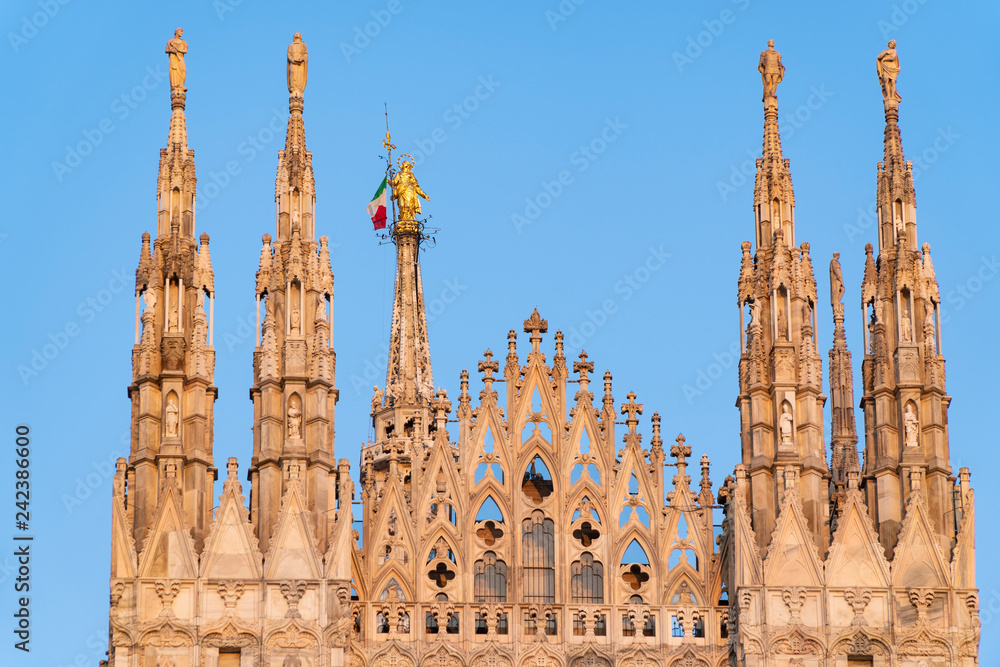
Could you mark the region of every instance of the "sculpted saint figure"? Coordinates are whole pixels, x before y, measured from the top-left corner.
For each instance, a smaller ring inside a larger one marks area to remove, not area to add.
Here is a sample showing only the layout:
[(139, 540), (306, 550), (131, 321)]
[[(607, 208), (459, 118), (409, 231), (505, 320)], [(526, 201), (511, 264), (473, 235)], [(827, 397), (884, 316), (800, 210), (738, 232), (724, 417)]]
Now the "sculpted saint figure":
[(782, 80), (785, 69), (781, 61), (781, 53), (774, 50), (774, 40), (769, 40), (767, 50), (763, 51), (760, 56), (758, 69), (761, 74), (764, 89), (763, 98), (765, 100), (770, 97), (776, 97), (776, 90), (777, 86)]
[(896, 81), (900, 68), (900, 64), (896, 48), (896, 40), (890, 40), (886, 49), (877, 56), (877, 72), (882, 89), (882, 93), (885, 101), (899, 102), (901, 99), (896, 88)]
[(412, 171), (412, 164), (408, 160), (402, 162), (401, 169), (393, 178), (391, 182), (392, 190), (392, 197), (397, 203), (400, 221), (415, 221), (417, 215), (421, 214), (421, 208), (419, 198), (422, 197), (429, 201), (430, 197), (421, 189)]
[(289, 407), (287, 412), (288, 434), (289, 438), (301, 438), (301, 422), (302, 414), (297, 396), (293, 396), (289, 403)]
[(178, 323), (178, 312), (176, 306), (172, 306), (169, 314), (168, 327), (168, 331), (177, 331)]
[(373, 388), (373, 396), (371, 402), (371, 413), (373, 416), (382, 407), (383, 397), (383, 393), (376, 384)]
[(842, 270), (839, 260), (840, 252), (833, 252), (833, 258), (830, 263), (830, 276), (831, 302), (834, 304), (840, 303), (845, 292), (842, 276)]
[(901, 333), (902, 341), (908, 343), (912, 341), (912, 323), (908, 313), (904, 311), (901, 318)]
[(300, 329), (300, 314), (297, 308), (292, 310), (290, 315), (291, 325), (291, 333), (298, 334)]
[(169, 57), (169, 75), (171, 90), (173, 92), (185, 92), (186, 67), (184, 57), (188, 50), (188, 46), (186, 41), (182, 39), (183, 31), (182, 27), (175, 30), (174, 37), (168, 41), (165, 51)]
[(779, 422), (781, 441), (781, 446), (792, 446), (792, 438), (793, 418), (790, 413), (790, 409), (787, 403), (782, 405), (782, 414), (780, 415)]
[(917, 438), (919, 426), (919, 421), (916, 415), (912, 404), (907, 404), (904, 413), (904, 444), (908, 447), (915, 447), (918, 445)]
[(156, 301), (156, 295), (152, 289), (147, 289), (143, 294), (143, 299), (145, 306), (145, 312), (153, 313), (152, 309), (155, 307)]
[(165, 419), (166, 435), (172, 437), (177, 436), (178, 418), (178, 410), (174, 396), (169, 396), (165, 411), (166, 415)]
[(293, 37), (293, 42), (289, 45), (287, 53), (287, 81), (290, 94), (294, 96), (301, 97), (306, 86), (308, 69), (308, 57), (307, 48), (302, 39), (301, 33), (296, 32)]

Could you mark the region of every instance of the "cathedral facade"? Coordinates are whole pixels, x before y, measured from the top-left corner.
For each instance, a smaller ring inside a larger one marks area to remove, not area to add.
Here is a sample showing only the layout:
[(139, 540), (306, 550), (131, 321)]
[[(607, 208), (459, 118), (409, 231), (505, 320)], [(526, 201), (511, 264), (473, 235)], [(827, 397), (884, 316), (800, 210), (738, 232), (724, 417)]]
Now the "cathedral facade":
[(221, 498), (214, 513), (213, 483), (220, 473), (213, 458), (214, 351), (212, 344), (214, 289), (208, 234), (194, 234), (195, 153), (187, 147), (184, 55), (188, 49), (180, 31), (169, 44), (172, 113), (167, 147), (160, 152), (156, 237), (144, 233), (136, 279), (136, 341), (133, 352), (131, 452), (117, 462), (113, 506), (109, 667), (610, 667), (942, 667), (978, 665), (979, 626), (974, 564), (974, 505), (969, 470), (951, 471), (938, 287), (928, 245), (918, 245), (912, 165), (904, 159), (899, 127), (894, 43), (878, 57), (885, 120), (884, 160), (877, 169), (878, 235), (868, 246), (861, 297), (867, 323), (862, 371), (864, 447), (859, 461), (851, 355), (846, 346), (844, 292), (838, 255), (830, 263), (834, 340), (827, 369), (832, 418), (828, 459), (823, 420), (823, 365), (815, 335), (820, 308), (808, 242), (796, 243), (793, 187), (779, 137), (777, 89), (785, 70), (772, 44), (761, 56), (765, 130), (754, 190), (755, 239), (743, 243), (738, 285), (743, 346), (738, 372), (742, 463), (720, 484), (713, 484), (708, 457), (695, 458), (683, 435), (664, 439), (658, 413), (647, 414), (652, 435), (645, 448), (638, 428), (645, 410), (633, 392), (616, 395), (611, 372), (599, 376), (587, 354), (567, 360), (562, 338), (536, 310), (507, 336), (507, 351), (485, 353), (451, 396), (434, 386), (420, 269), (422, 192), (408, 162), (392, 175), (394, 211), (388, 231), (398, 253), (386, 385), (373, 391), (370, 416), (375, 436), (362, 450), (357, 488), (347, 459), (335, 458), (336, 356), (332, 346), (333, 279), (327, 237), (317, 236), (316, 191), (302, 114), (309, 56), (298, 34), (288, 51), (289, 116), (285, 147), (278, 152), (276, 231), (263, 236), (256, 284), (258, 327), (253, 361), (253, 453), (242, 484), (236, 458), (225, 463)]

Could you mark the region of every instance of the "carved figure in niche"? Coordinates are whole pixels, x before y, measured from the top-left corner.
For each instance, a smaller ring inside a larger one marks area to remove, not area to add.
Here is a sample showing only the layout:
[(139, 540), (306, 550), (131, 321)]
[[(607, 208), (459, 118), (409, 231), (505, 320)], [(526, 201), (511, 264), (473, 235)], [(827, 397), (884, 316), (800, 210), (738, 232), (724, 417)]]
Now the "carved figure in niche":
[(776, 97), (776, 90), (777, 86), (782, 80), (785, 69), (781, 61), (781, 53), (774, 50), (774, 39), (768, 41), (767, 46), (767, 50), (763, 51), (760, 56), (758, 69), (761, 74), (763, 85), (763, 101), (770, 97)]
[(307, 48), (302, 39), (301, 33), (297, 32), (293, 36), (293, 42), (289, 45), (287, 53), (287, 76), (288, 88), (291, 95), (301, 97), (307, 83), (308, 57)]
[(296, 306), (292, 311), (290, 315), (291, 325), (291, 333), (296, 334), (300, 333), (300, 315), (299, 311)]
[(156, 304), (156, 297), (155, 292), (151, 289), (147, 289), (143, 294), (143, 299), (145, 307), (145, 312), (149, 312), (152, 313), (154, 308)]
[(183, 28), (177, 28), (172, 39), (168, 41), (165, 51), (168, 55), (169, 63), (169, 78), (172, 93), (181, 92), (185, 92), (186, 66), (184, 57), (188, 50), (188, 46), (186, 41), (182, 39), (183, 33)]
[(326, 321), (326, 311), (325, 300), (322, 296), (318, 296), (317, 299), (315, 319), (317, 321)]
[(177, 331), (178, 325), (178, 311), (176, 305), (173, 305), (170, 310), (168, 322), (168, 331)]
[(287, 432), (289, 438), (301, 438), (301, 427), (302, 413), (299, 399), (297, 395), (293, 395), (289, 402), (289, 406), (287, 412)]
[(901, 318), (901, 330), (902, 342), (909, 343), (912, 339), (912, 327), (910, 318), (908, 314), (904, 312)]
[(898, 103), (901, 99), (896, 89), (896, 82), (900, 68), (900, 64), (896, 48), (896, 40), (890, 40), (887, 45), (887, 48), (877, 56), (877, 72), (882, 89), (882, 93), (885, 101)]
[(783, 300), (780, 296), (777, 311), (777, 327), (779, 340), (786, 341), (788, 340), (788, 330)]
[(791, 414), (788, 403), (782, 403), (782, 412), (779, 418), (780, 441), (782, 446), (792, 446), (793, 417)]
[(759, 325), (760, 306), (759, 302), (753, 299), (750, 304), (751, 325)]
[(412, 171), (412, 163), (407, 160), (402, 162), (401, 169), (393, 178), (391, 183), (392, 189), (392, 197), (397, 203), (400, 221), (414, 221), (417, 215), (421, 214), (421, 208), (419, 198), (421, 197), (429, 201), (430, 197), (421, 189)]
[(908, 403), (904, 411), (904, 444), (908, 447), (916, 447), (918, 443), (919, 420), (913, 407), (912, 403)]
[(842, 269), (839, 261), (840, 253), (834, 251), (833, 258), (830, 263), (830, 276), (831, 302), (834, 304), (840, 303), (845, 292), (842, 276)]
[(924, 321), (924, 331), (925, 337), (929, 345), (933, 345), (935, 334), (935, 330), (934, 311), (932, 307), (928, 307)]
[(383, 393), (377, 386), (373, 386), (373, 396), (371, 402), (371, 414), (374, 415), (382, 407), (383, 397)]
[(166, 436), (171, 437), (176, 437), (178, 434), (178, 409), (175, 397), (173, 395), (169, 396), (165, 410), (166, 414), (165, 419)]

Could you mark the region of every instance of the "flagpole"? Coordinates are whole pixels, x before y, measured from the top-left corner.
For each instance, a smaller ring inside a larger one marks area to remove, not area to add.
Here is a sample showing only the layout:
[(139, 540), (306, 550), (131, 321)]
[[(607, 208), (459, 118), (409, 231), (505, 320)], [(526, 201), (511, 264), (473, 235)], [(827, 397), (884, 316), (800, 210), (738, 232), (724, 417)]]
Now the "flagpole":
[(391, 196), (392, 170), (392, 159), (391, 150), (396, 147), (391, 143), (391, 138), (389, 130), (389, 126), (387, 108), (387, 103), (384, 103), (386, 130), (385, 140), (382, 142), (387, 151), (386, 185), (390, 192), (388, 197), (392, 203), (392, 224), (389, 229), (390, 236), (392, 234), (396, 221), (396, 214), (395, 199)]

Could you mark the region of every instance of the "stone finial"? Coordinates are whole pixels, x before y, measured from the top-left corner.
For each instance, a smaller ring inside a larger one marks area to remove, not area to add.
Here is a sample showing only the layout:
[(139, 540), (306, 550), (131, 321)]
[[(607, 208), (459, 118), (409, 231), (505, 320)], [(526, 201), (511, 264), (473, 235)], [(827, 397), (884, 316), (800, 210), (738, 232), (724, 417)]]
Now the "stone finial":
[(547, 333), (548, 322), (541, 317), (536, 306), (529, 318), (524, 321), (524, 330), (526, 333), (530, 333), (534, 336), (540, 333)]
[(236, 479), (238, 474), (238, 461), (236, 457), (229, 457), (227, 461), (227, 471), (229, 479)]
[(643, 405), (635, 402), (636, 395), (634, 391), (630, 391), (627, 395), (628, 402), (622, 405), (620, 409), (621, 414), (627, 414), (626, 422), (630, 427), (630, 431), (633, 429), (634, 425), (638, 423), (637, 415), (641, 415), (643, 410)]

